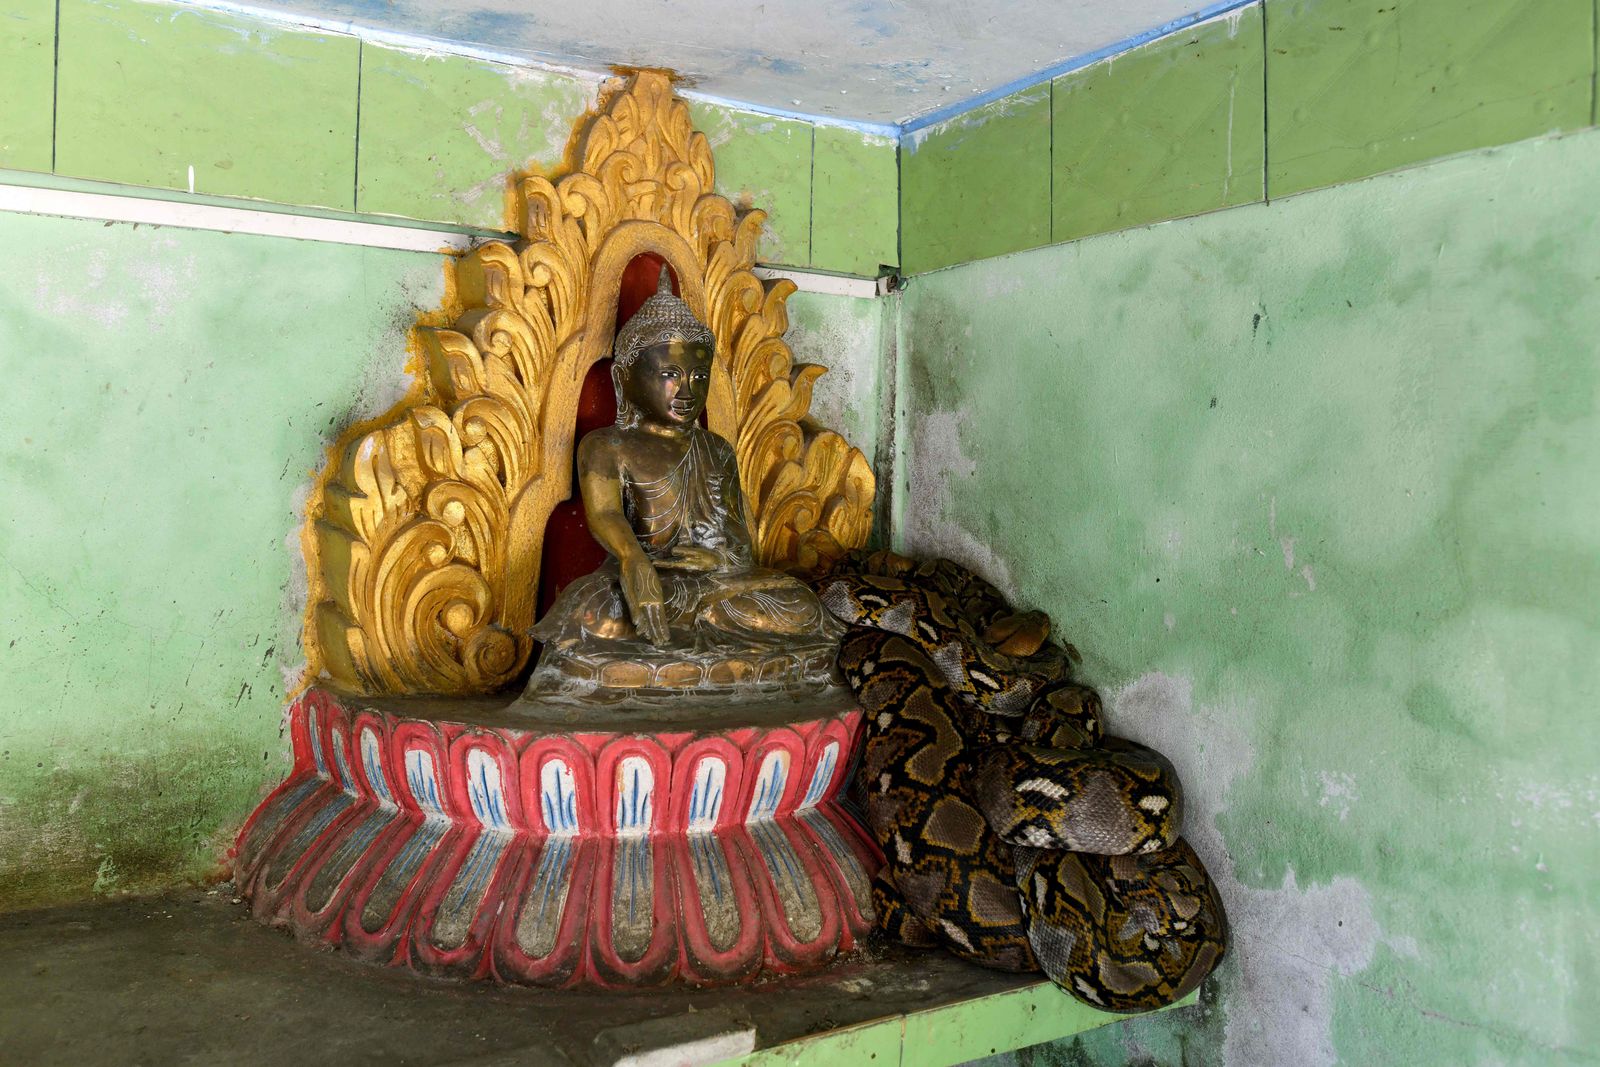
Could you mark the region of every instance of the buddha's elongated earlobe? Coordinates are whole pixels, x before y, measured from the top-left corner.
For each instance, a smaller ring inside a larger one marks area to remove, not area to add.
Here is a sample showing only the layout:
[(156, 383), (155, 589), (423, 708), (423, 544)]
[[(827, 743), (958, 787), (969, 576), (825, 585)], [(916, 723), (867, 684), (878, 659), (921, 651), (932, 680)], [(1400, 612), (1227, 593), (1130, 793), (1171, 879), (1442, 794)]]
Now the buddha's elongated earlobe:
[(626, 398), (622, 378), (625, 369), (620, 361), (614, 361), (611, 370), (617, 411), (615, 424), (624, 428), (632, 428), (637, 422), (636, 412)]

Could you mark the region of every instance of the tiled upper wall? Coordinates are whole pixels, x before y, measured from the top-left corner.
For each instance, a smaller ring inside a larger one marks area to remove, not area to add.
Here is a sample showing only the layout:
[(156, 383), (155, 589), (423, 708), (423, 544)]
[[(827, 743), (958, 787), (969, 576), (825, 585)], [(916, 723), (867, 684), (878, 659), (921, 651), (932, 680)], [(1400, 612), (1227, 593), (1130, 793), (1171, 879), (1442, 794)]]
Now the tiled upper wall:
[(1388, 3), (1347, 0), (1267, 0), (1269, 187), (1275, 196), (1346, 181), (1470, 149), (1586, 126), (1591, 122), (1595, 51), (1594, 0), (1392, 0)]
[[(765, 262), (871, 276), (886, 264), (912, 274), (1036, 246), (1244, 204), (1368, 176), (1452, 153), (1588, 125), (1594, 120), (1595, 0), (1260, 0), (899, 139), (694, 103), (693, 117), (715, 147), (720, 193), (770, 214), (761, 257)], [(496, 230), (506, 229), (504, 181), (515, 170), (559, 163), (573, 122), (594, 103), (594, 81), (455, 55), (430, 54), (216, 12), (138, 0), (0, 0), (0, 167)]]
[[(215, 11), (134, 0), (0, 0), (0, 167), (206, 195), (251, 198), (280, 204), (389, 216), (489, 230), (506, 230), (505, 186), (513, 171), (559, 165), (573, 124), (594, 102), (596, 81), (460, 56), (422, 52)], [(759, 255), (764, 262), (870, 276), (897, 262), (896, 141), (698, 103), (693, 117), (714, 144), (719, 191), (739, 205), (765, 208), (770, 219)]]
[(1373, 175), (1446, 155), (1589, 125), (1594, 118), (1595, 0), (1261, 0), (904, 138), (901, 154), (902, 270), (918, 273), (993, 255), (1263, 200)]

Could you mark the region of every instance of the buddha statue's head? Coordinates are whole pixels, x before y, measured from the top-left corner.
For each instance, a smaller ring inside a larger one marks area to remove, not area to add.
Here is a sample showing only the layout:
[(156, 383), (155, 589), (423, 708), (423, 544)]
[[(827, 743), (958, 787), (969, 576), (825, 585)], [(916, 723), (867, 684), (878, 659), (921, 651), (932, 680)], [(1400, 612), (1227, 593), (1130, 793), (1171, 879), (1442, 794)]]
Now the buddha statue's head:
[(663, 266), (656, 291), (616, 334), (612, 375), (617, 397), (617, 424), (628, 428), (644, 423), (666, 428), (685, 428), (696, 424), (706, 405), (715, 340), (710, 329), (698, 320), (685, 302), (672, 293), (669, 271)]

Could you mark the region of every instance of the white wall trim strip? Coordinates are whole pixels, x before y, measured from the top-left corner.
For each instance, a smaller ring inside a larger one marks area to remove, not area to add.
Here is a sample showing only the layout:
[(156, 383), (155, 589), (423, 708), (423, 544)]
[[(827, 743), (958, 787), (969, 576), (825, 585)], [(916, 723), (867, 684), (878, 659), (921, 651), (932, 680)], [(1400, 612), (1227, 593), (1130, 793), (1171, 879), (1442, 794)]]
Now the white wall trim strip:
[(793, 281), (801, 292), (871, 299), (888, 293), (889, 278), (860, 278), (812, 272), (785, 267), (758, 266), (753, 269), (757, 277), (767, 281), (785, 277)]
[[(389, 224), (325, 218), (273, 211), (144, 198), (135, 196), (0, 184), (0, 211), (246, 234), (438, 254), (452, 254), (465, 252), (483, 239), (462, 233)], [(763, 266), (754, 269), (761, 279), (790, 278), (802, 292), (873, 299), (887, 291), (887, 279), (866, 279)]]
[(470, 236), (453, 232), (365, 222), (322, 218), (278, 212), (160, 200), (129, 196), (0, 184), (0, 210), (29, 214), (47, 215), (248, 234), (411, 251), (442, 253), (466, 251), (474, 242)]

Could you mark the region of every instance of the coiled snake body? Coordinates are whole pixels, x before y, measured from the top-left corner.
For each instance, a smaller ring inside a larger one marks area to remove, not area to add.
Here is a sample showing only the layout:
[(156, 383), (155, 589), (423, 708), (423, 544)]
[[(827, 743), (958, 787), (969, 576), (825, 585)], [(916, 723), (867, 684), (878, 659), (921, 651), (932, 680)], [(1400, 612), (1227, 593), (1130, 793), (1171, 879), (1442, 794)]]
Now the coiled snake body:
[(1070, 679), (1070, 649), (1048, 644), (1049, 619), (1039, 613), (1017, 614), (993, 586), (948, 560), (918, 562), (885, 552), (850, 555), (815, 584), (825, 606), (851, 627), (840, 648), (839, 667), (867, 715), (867, 738), (858, 776), (869, 827), (885, 852), (886, 865), (873, 886), (879, 929), (911, 946), (940, 944), (968, 959), (1003, 970), (1042, 970), (1080, 1000), (1109, 1011), (1142, 1011), (1172, 1003), (1195, 989), (1220, 961), (1228, 945), (1225, 915), (1204, 867), (1180, 835), (1183, 802), (1173, 766), (1151, 749), (1103, 734), (1098, 695)]

